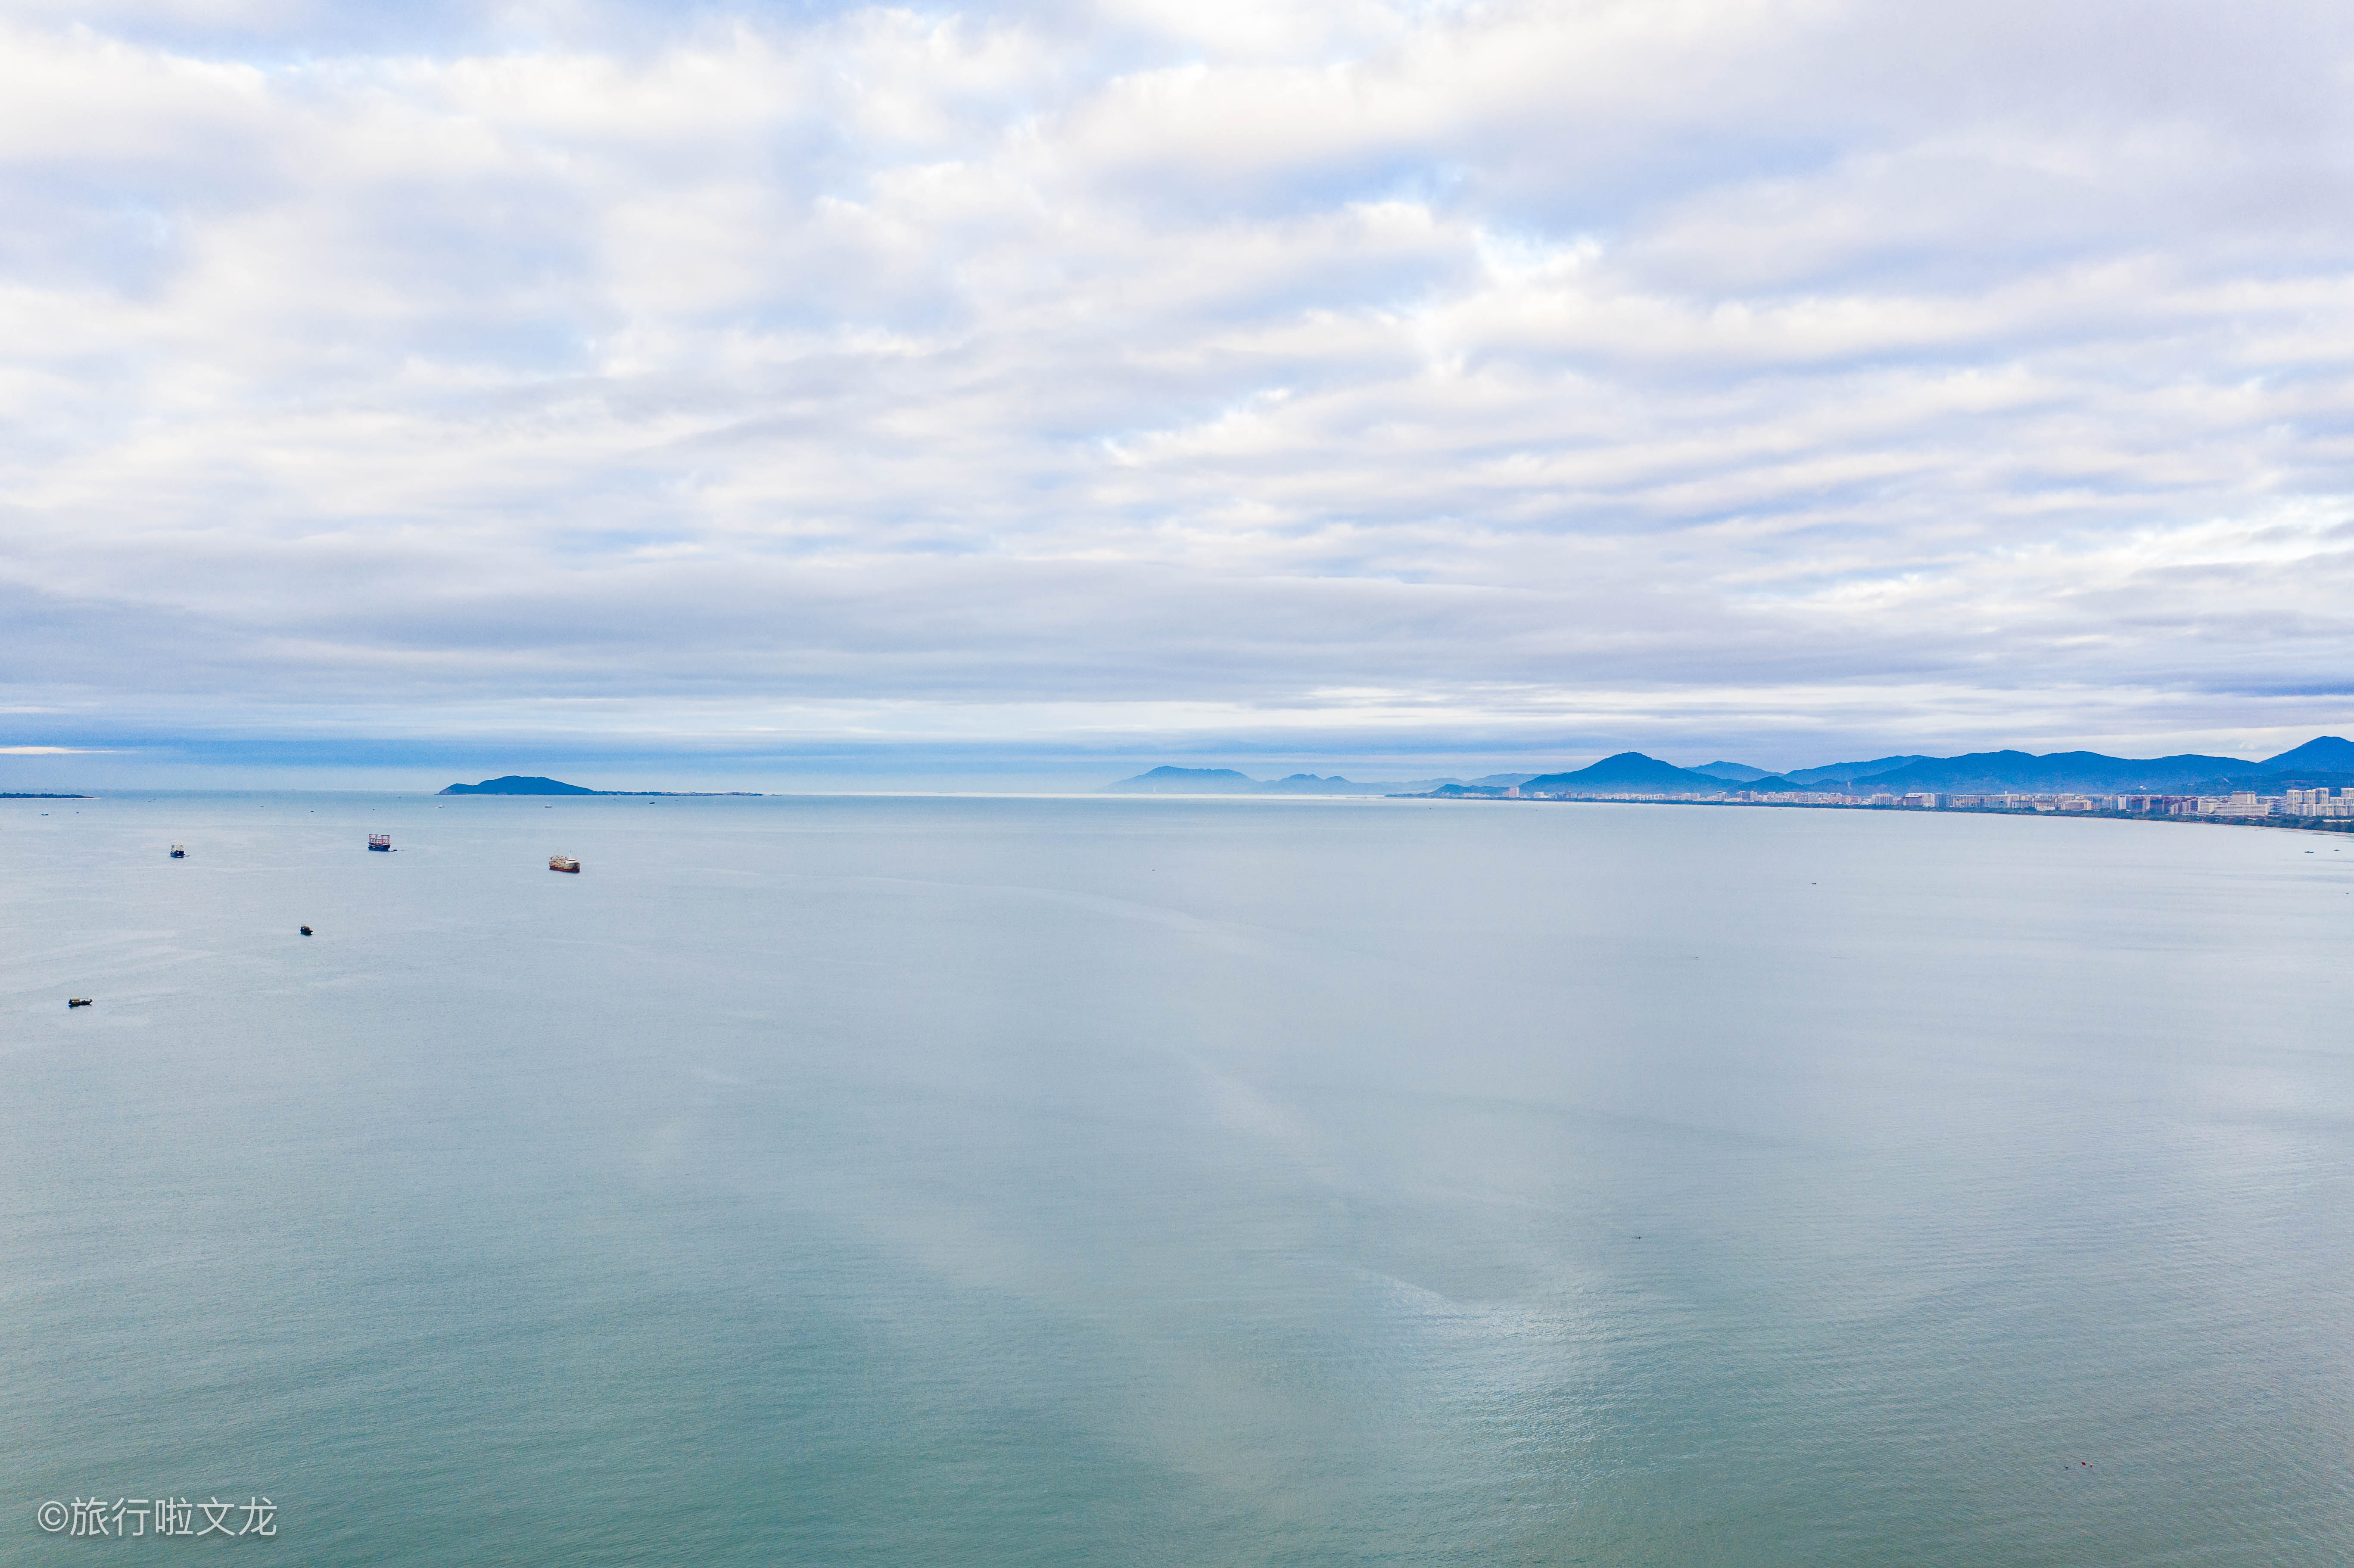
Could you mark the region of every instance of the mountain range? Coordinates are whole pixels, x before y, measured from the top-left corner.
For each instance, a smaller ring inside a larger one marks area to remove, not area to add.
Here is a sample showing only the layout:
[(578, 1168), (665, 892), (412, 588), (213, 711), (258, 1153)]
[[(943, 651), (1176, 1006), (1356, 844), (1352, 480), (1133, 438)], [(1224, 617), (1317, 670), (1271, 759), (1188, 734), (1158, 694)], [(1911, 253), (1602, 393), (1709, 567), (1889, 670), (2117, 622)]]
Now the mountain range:
[(2134, 760), (2083, 750), (2039, 755), (2012, 749), (1943, 758), (1909, 754), (1796, 769), (1782, 774), (1724, 759), (1687, 769), (1632, 750), (1609, 757), (1581, 769), (1537, 775), (1492, 775), (1471, 780), (1448, 779), (1384, 784), (1301, 774), (1261, 782), (1232, 769), (1160, 768), (1107, 787), (1110, 791), (1140, 793), (1219, 793), (1416, 794), (1466, 798), (1498, 795), (1516, 785), (1528, 794), (1714, 794), (1732, 787), (1759, 792), (1939, 793), (2219, 793), (2305, 786), (2354, 787), (2354, 740), (2322, 736), (2260, 762), (2197, 753)]

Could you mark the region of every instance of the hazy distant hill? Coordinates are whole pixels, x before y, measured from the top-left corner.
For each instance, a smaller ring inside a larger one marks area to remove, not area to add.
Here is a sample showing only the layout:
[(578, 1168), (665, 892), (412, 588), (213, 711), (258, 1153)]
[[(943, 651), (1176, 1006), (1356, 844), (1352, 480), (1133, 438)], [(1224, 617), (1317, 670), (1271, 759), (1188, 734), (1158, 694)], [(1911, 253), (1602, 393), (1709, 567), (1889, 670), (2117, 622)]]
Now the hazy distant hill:
[[(1104, 787), (1104, 792), (1180, 794), (1268, 794), (1377, 795), (1426, 791), (1447, 785), (1463, 785), (1466, 781), (1450, 779), (1435, 779), (1401, 782), (1353, 781), (1340, 776), (1322, 777), (1300, 773), (1272, 780), (1257, 780), (1232, 768), (1191, 768), (1163, 766)], [(1522, 782), (1528, 774), (1491, 775), (1469, 783), (1475, 786), (1502, 787)]]
[(1728, 781), (1745, 782), (1775, 777), (1769, 770), (1728, 761), (1720, 760), (1700, 766), (1689, 770)]
[(1205, 769), (1162, 766), (1105, 787), (1107, 791), (1152, 793), (1257, 793), (1258, 783), (1236, 770), (1223, 768)]
[(1295, 774), (1282, 779), (1259, 782), (1252, 787), (1260, 792), (1272, 792), (1321, 794), (1341, 792), (1352, 792), (1377, 787), (1357, 784), (1339, 776), (1327, 778), (1308, 774)]

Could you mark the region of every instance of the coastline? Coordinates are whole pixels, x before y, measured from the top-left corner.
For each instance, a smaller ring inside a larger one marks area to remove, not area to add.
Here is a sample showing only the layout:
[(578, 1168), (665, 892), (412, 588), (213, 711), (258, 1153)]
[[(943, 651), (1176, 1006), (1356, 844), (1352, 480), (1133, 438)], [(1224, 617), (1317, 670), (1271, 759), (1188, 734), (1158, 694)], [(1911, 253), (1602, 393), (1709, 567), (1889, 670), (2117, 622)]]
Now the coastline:
[(1708, 807), (1903, 812), (1921, 814), (1978, 814), (2231, 825), (2347, 833), (2354, 832), (2354, 817), (2328, 818), (2276, 814), (2228, 815), (2218, 813), (2131, 811), (2105, 808), (1965, 805), (1932, 806), (1898, 802), (1746, 800), (1641, 795), (1532, 796), (1467, 794), (1457, 795), (1398, 794), (1384, 799), (1507, 805), (1632, 804)]

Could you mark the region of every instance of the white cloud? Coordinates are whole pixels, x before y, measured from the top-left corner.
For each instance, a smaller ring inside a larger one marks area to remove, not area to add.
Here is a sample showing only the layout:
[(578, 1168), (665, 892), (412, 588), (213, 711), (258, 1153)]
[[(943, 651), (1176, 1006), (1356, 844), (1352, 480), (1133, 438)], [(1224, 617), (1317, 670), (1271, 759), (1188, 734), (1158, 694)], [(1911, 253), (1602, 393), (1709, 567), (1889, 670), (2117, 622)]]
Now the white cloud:
[(374, 726), (820, 734), (1652, 736), (1876, 733), (1947, 741), (2285, 735), (2344, 725), (2354, 635), (2354, 261), (2349, 26), (2335, 8), (1611, 3), (1545, 5), (1112, 6), (994, 13), (525, 8), (377, 22), (333, 6), (26, 9), (0, 37), (0, 699), (27, 725)]

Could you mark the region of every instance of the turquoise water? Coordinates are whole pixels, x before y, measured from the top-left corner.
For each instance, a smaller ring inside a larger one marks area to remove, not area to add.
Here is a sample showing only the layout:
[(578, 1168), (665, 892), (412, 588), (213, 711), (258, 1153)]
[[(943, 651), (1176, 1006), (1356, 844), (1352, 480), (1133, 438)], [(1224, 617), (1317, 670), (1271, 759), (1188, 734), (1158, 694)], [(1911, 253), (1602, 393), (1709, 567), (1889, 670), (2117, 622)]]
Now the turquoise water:
[(2205, 825), (1677, 807), (1080, 800), (457, 800), (341, 794), (0, 804), (0, 1561), (159, 1559), (222, 1544), (44, 1536), (36, 1506), (83, 1495), (273, 1499), (277, 1560), (345, 1563), (2342, 1564), (2354, 1557), (2354, 852), (2321, 836)]

